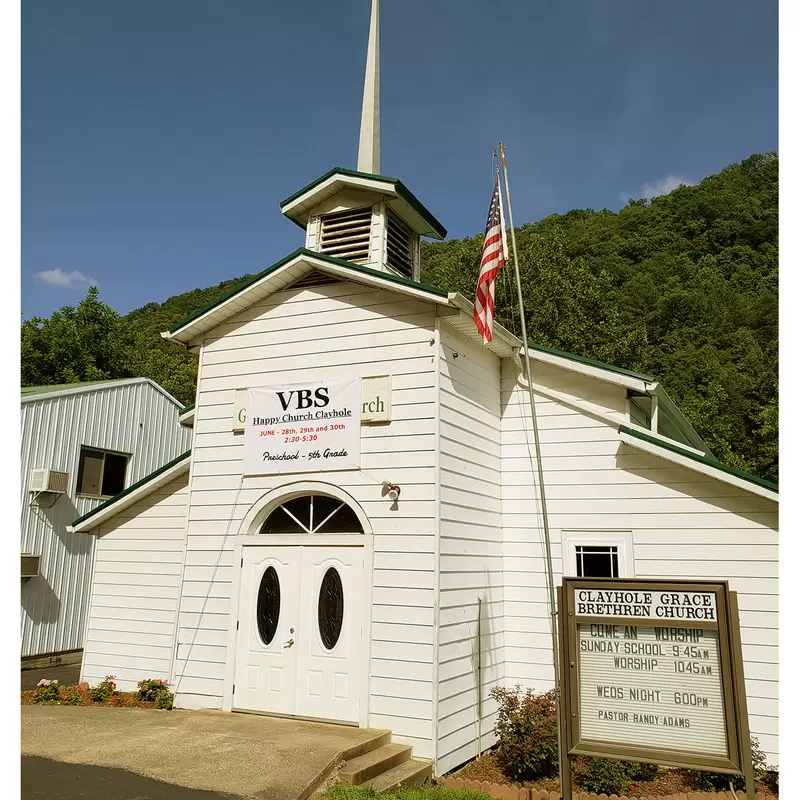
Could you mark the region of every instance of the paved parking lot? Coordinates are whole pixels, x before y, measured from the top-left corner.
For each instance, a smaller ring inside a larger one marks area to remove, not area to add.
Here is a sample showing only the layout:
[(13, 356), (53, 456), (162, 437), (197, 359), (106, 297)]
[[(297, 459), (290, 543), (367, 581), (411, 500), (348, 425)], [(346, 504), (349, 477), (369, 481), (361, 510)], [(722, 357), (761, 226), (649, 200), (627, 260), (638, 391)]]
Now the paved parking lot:
[(187, 788), (158, 781), (124, 770), (80, 764), (69, 764), (32, 756), (23, 756), (21, 768), (21, 800), (238, 800), (236, 795)]
[(80, 663), (77, 664), (44, 668), (40, 669), (24, 670), (21, 671), (21, 691), (26, 691), (35, 688), (38, 683), (41, 679), (58, 680), (60, 684), (74, 684), (79, 681), (80, 673)]

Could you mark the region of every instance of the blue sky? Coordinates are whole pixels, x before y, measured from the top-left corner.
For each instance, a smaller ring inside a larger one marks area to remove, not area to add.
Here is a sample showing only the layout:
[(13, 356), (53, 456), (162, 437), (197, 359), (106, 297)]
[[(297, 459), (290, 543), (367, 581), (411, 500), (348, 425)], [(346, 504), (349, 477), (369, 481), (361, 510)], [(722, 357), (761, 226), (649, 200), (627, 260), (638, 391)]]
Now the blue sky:
[[(355, 168), (370, 0), (279, 2), (275, 0), (140, 0), (136, 2), (25, 0), (22, 9), (22, 308), (24, 317), (45, 316), (84, 297), (89, 281), (99, 283), (101, 298), (122, 313), (152, 301), (262, 269), (304, 243), (301, 230), (280, 215), (278, 202), (334, 166)], [(777, 4), (771, 0), (673, 0), (669, 4), (630, 0), (567, 0), (557, 3), (505, 0), (383, 0), (381, 48), (382, 173), (401, 178), (456, 238), (482, 231), (491, 191), (491, 147), (502, 138), (507, 148), (516, 225), (575, 208), (621, 208), (627, 196), (640, 197), (685, 182), (692, 183), (754, 153), (778, 149)]]

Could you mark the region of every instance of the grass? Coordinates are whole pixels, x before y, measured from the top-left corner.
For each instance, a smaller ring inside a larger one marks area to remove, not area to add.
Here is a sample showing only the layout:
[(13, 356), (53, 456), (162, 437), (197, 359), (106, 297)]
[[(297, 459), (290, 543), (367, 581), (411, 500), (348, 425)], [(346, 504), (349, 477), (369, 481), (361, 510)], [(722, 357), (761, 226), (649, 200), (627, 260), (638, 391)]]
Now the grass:
[(383, 800), (490, 800), (488, 794), (479, 791), (449, 788), (441, 786), (431, 786), (415, 788), (409, 787), (403, 787), (380, 793), (370, 787), (362, 786), (350, 786), (340, 785), (328, 790), (324, 796), (328, 800), (372, 800), (376, 798)]

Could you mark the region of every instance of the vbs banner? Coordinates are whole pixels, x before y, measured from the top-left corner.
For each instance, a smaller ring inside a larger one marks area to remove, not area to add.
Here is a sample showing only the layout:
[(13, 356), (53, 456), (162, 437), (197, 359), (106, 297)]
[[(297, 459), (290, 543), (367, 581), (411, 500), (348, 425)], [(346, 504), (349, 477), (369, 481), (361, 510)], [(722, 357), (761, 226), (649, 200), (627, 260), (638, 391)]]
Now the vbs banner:
[(245, 432), (243, 474), (257, 475), (356, 469), (360, 467), (360, 433), (362, 394), (360, 377), (352, 380), (249, 389)]

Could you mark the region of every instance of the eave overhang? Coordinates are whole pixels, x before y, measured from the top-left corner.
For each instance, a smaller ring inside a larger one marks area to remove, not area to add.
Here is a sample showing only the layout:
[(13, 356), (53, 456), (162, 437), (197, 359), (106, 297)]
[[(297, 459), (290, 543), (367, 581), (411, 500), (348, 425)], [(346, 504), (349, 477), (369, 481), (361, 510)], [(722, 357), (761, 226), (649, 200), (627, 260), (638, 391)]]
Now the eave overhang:
[(185, 406), (179, 413), (178, 421), (181, 426), (192, 428), (194, 424), (195, 414), (195, 404)]
[(405, 186), (402, 182), (395, 178), (340, 168), (335, 168), (281, 202), (280, 207), (282, 213), (305, 230), (312, 210), (328, 199), (344, 190), (355, 190), (366, 191), (382, 195), (391, 209), (396, 213), (419, 235), (440, 240), (446, 237), (447, 231), (440, 223)]
[(148, 495), (157, 489), (167, 484), (189, 470), (191, 451), (187, 451), (113, 497), (107, 500), (77, 519), (67, 528), (67, 532), (93, 532), (104, 522)]
[(635, 428), (622, 425), (618, 430), (621, 442), (655, 456), (716, 479), (777, 503), (779, 498), (777, 485), (753, 475), (725, 465), (713, 458), (678, 442), (656, 438), (651, 434)]

